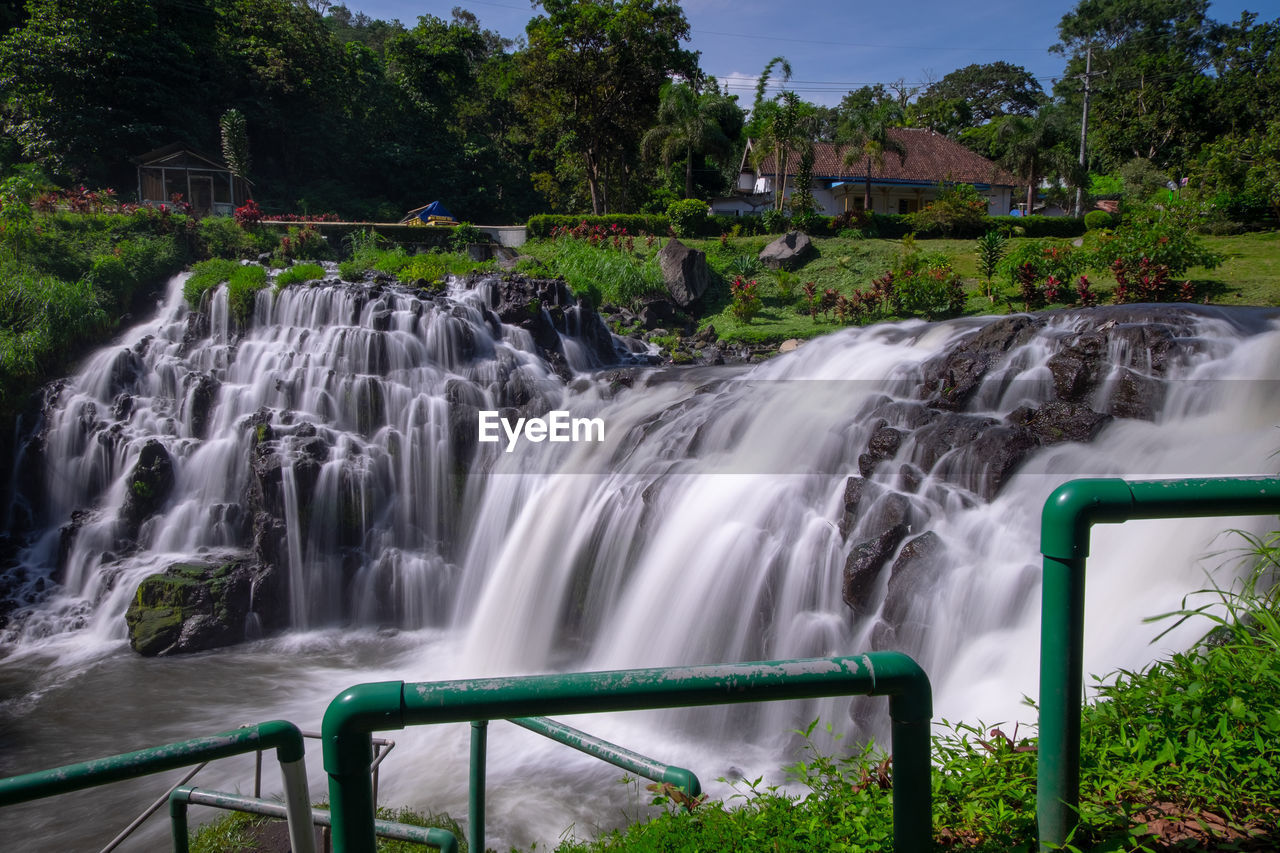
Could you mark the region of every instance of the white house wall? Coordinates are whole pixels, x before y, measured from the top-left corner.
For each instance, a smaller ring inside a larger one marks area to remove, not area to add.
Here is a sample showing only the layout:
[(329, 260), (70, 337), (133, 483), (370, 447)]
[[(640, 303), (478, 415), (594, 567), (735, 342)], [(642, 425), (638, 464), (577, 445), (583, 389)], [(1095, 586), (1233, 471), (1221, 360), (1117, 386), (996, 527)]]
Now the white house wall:
[[(938, 189), (934, 187), (910, 187), (878, 185), (873, 182), (871, 190), (873, 212), (885, 214), (899, 214), (901, 201), (907, 201), (909, 209), (919, 210), (938, 197)], [(816, 182), (812, 190), (815, 202), (823, 215), (834, 216), (857, 207), (864, 195), (863, 182), (854, 180), (836, 187), (825, 187)], [(978, 193), (987, 200), (989, 216), (1001, 216), (1010, 214), (1012, 187), (991, 187)], [(746, 203), (732, 199), (718, 199), (713, 202), (713, 211), (717, 213), (733, 213), (740, 215), (760, 211)], [(752, 188), (755, 194), (772, 193), (774, 184), (773, 175), (757, 177)], [(794, 190), (794, 179), (788, 176), (785, 187), (785, 197), (789, 200)]]

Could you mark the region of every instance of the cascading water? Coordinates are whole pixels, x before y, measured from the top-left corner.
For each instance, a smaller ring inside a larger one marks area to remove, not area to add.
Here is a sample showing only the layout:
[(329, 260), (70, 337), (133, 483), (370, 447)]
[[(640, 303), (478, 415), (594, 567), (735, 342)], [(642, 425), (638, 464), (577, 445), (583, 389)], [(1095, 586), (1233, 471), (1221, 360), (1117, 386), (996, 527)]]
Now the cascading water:
[[(1269, 378), (1280, 352), (1280, 332), (1265, 311), (1122, 309), (937, 324), (908, 323), (839, 332), (757, 367), (600, 370), (623, 346), (564, 298), (526, 299), (499, 281), (431, 297), (398, 286), (325, 283), (261, 292), (248, 327), (241, 331), (219, 289), (201, 314), (187, 312), (175, 279), (159, 312), (52, 391), (41, 434), (17, 464), (22, 488), (9, 517), (31, 532), (5, 583), (11, 611), (0, 655), (0, 776), (283, 716), (313, 728), (329, 698), (351, 683), (795, 657), (897, 647), (918, 657), (933, 679), (940, 718), (1029, 721), (1020, 698), (1035, 694), (1039, 508), (1054, 486), (1074, 476), (1178, 476), (1271, 473), (1280, 403)], [(1213, 535), (1234, 523), (1216, 520), (1098, 528), (1090, 567), (1086, 669), (1101, 674), (1158, 656), (1142, 618), (1172, 609), (1205, 578), (1197, 556), (1229, 545)], [(736, 765), (755, 773), (777, 768), (788, 731), (816, 715), (865, 735), (881, 730), (882, 707), (830, 701), (594, 720), (584, 727), (713, 779)], [(585, 832), (619, 795), (610, 771), (525, 735), (494, 731), (491, 828), (503, 842), (550, 838), (573, 821)], [(144, 577), (229, 564), (248, 596), (236, 629), (252, 641), (207, 655), (142, 659), (129, 651), (125, 615)], [(460, 813), (465, 807), (465, 736), (454, 730), (396, 735), (432, 761), (389, 760), (383, 799)], [(605, 422), (603, 443), (477, 443), (477, 413), (486, 408), (526, 417), (558, 409)], [(102, 814), (101, 799), (7, 811), (38, 851), (101, 835), (68, 826), (67, 814)], [(108, 795), (127, 813), (155, 794), (158, 784)], [(205, 784), (233, 787), (246, 778), (229, 769)]]

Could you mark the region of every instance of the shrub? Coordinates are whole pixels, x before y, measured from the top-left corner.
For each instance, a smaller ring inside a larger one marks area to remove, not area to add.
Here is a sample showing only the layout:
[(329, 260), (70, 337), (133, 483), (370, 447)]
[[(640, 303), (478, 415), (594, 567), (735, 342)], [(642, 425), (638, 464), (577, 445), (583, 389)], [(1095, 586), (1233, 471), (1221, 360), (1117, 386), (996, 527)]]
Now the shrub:
[(999, 266), (1007, 250), (1007, 240), (999, 231), (991, 230), (978, 238), (975, 251), (978, 263), (978, 271), (985, 281), (987, 296), (993, 298), (992, 291), (992, 281), (998, 272)]
[(677, 237), (687, 238), (696, 236), (702, 233), (707, 223), (708, 209), (706, 203), (695, 199), (684, 199), (670, 203), (666, 210), (666, 216)]
[(1111, 228), (1113, 224), (1113, 217), (1109, 212), (1102, 210), (1091, 210), (1085, 214), (1083, 219), (1085, 227), (1088, 231), (1102, 230)]
[(631, 214), (619, 214), (599, 216), (581, 215), (583, 216), (543, 214), (530, 217), (526, 225), (530, 238), (549, 238), (556, 228), (572, 228), (581, 224), (606, 228), (616, 225), (634, 235), (648, 234), (665, 235), (671, 231), (670, 223), (666, 216)]
[(247, 324), (252, 315), (257, 293), (267, 286), (267, 276), (265, 268), (255, 265), (237, 266), (228, 279), (228, 303), (231, 314), (243, 324)]
[(240, 266), (237, 262), (227, 259), (212, 259), (194, 264), (192, 271), (184, 285), (183, 294), (189, 306), (194, 310), (198, 309), (203, 296), (208, 291), (229, 280), (231, 276)]
[(322, 280), (325, 276), (325, 270), (323, 266), (313, 263), (301, 263), (293, 266), (281, 272), (275, 280), (275, 286), (277, 290), (292, 284), (316, 280)]
[(749, 324), (760, 310), (762, 306), (756, 279), (746, 280), (738, 277), (730, 284), (731, 300), (731, 313), (740, 322)]
[(783, 211), (775, 209), (768, 209), (761, 216), (761, 225), (766, 233), (774, 234), (786, 231), (788, 224), (788, 219), (787, 214)]
[(235, 209), (234, 214), (234, 219), (236, 223), (242, 226), (253, 225), (259, 223), (263, 218), (263, 212), (257, 203), (252, 199), (248, 199), (245, 204)]
[(205, 255), (213, 257), (230, 258), (248, 257), (256, 248), (254, 239), (231, 217), (210, 216), (200, 220), (197, 226), (197, 233)]
[(1030, 238), (1076, 238), (1084, 235), (1086, 230), (1083, 219), (1074, 217), (1050, 217), (1038, 216), (1005, 216), (987, 217), (986, 222), (987, 229), (998, 229), (1007, 234), (1013, 234)]
[[(1070, 283), (1077, 280), (1089, 266), (1090, 258), (1088, 253), (1071, 245), (1032, 239), (1020, 245), (1003, 260), (1001, 267), (1008, 272), (1011, 284), (1022, 297), (1027, 311), (1040, 306), (1041, 297), (1063, 304), (1075, 304), (1076, 295)], [(1046, 282), (1053, 278), (1052, 293), (1041, 293), (1041, 284)]]
[(874, 282), (877, 302), (887, 302), (899, 316), (915, 316), (934, 319), (957, 315), (963, 311), (966, 299), (961, 278), (944, 254), (920, 251), (912, 238), (906, 238), (902, 251), (891, 270)]
[(352, 259), (340, 262), (338, 265), (338, 274), (343, 281), (360, 281), (368, 268), (362, 261)]
[(486, 244), (491, 242), (489, 235), (466, 221), (450, 229), (448, 244), (449, 249), (454, 252), (464, 252), (467, 246), (474, 244)]
[(1094, 268), (1115, 270), (1118, 262), (1124, 275), (1137, 276), (1144, 258), (1148, 264), (1166, 268), (1168, 276), (1179, 276), (1192, 267), (1214, 268), (1222, 261), (1222, 257), (1206, 248), (1192, 231), (1199, 220), (1199, 210), (1174, 202), (1159, 206), (1130, 206), (1124, 219), (1112, 234), (1101, 237), (1094, 251)]
[(973, 185), (964, 183), (944, 184), (937, 199), (929, 204), (922, 210), (907, 217), (912, 229), (922, 233), (940, 233), (946, 237), (976, 235), (982, 232), (988, 205), (986, 200), (980, 196)]
[(300, 228), (290, 227), (287, 234), (281, 239), (274, 255), (283, 260), (325, 260), (333, 258), (333, 252), (325, 238), (310, 224), (305, 224)]

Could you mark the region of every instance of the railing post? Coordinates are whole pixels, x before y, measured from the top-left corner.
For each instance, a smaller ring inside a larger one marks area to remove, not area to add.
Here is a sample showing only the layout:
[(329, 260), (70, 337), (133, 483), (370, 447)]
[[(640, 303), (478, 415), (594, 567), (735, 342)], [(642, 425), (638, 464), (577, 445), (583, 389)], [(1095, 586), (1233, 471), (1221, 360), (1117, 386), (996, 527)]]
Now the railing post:
[(185, 798), (181, 796), (175, 796), (177, 789), (169, 795), (169, 810), (171, 822), (172, 853), (189, 853), (189, 843), (187, 814), (188, 806)]
[(1040, 674), (1037, 806), (1039, 835), (1041, 841), (1060, 845), (1066, 841), (1074, 827), (1078, 810), (1080, 733), (1083, 683), (1083, 642), (1085, 558), (1057, 559), (1045, 555), (1043, 563), (1042, 628)]
[(469, 798), (468, 829), (468, 840), (469, 850), (483, 852), (485, 839), (485, 821), (487, 761), (487, 736), (488, 720), (471, 721)]
[(1085, 570), (1092, 524), (1145, 519), (1271, 514), (1280, 510), (1280, 478), (1207, 478), (1129, 482), (1118, 478), (1072, 480), (1056, 489), (1046, 501), (1042, 512), (1041, 541), (1043, 564), (1037, 814), (1041, 850), (1056, 849), (1065, 844), (1078, 823), (1081, 708), (1083, 697), (1083, 658)]
[(395, 681), (360, 685), (343, 692), (329, 704), (324, 715), (321, 732), (324, 764), (329, 778), (334, 853), (375, 853), (373, 826), (375, 816), (369, 767), (372, 759), (372, 732), (403, 729), (403, 682)]

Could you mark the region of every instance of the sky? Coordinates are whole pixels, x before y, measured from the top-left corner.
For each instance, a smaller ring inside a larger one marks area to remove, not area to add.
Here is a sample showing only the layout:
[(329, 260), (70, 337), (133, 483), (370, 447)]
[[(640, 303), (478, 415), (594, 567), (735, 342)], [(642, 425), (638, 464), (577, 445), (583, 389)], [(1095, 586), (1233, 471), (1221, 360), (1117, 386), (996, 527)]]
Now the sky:
[[(969, 64), (1005, 61), (1027, 68), (1048, 91), (1064, 68), (1064, 57), (1050, 53), (1061, 17), (1076, 5), (1075, 0), (992, 0), (966, 3), (955, 0), (912, 0), (908, 2), (869, 2), (850, 0), (682, 0), (693, 36), (684, 47), (701, 52), (701, 69), (726, 83), (745, 105), (752, 100), (755, 78), (772, 56), (786, 56), (794, 72), (787, 87), (812, 102), (834, 106), (846, 92), (864, 85), (904, 80), (910, 85), (923, 85)], [(397, 19), (411, 27), (420, 15), (429, 14), (448, 20), (457, 5), (477, 15), (482, 26), (510, 38), (522, 37), (526, 22), (538, 12), (527, 0), (345, 0), (347, 7), (384, 20)], [(1277, 0), (1219, 0), (1210, 4), (1209, 17), (1222, 22), (1236, 21), (1245, 8), (1259, 13), (1263, 20), (1280, 15)]]

